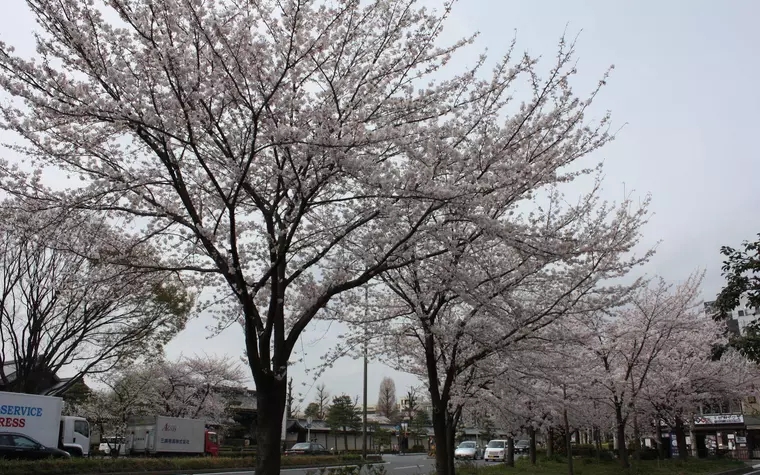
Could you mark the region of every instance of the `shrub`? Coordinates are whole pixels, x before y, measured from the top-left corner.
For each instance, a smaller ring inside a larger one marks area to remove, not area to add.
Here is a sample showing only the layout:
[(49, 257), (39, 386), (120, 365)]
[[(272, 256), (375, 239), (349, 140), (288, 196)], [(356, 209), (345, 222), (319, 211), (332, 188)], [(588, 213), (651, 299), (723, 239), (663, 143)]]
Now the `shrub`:
[[(255, 457), (195, 457), (171, 458), (81, 458), (35, 461), (12, 461), (0, 460), (0, 475), (68, 475), (94, 473), (105, 474), (111, 473), (173, 471), (216, 469), (243, 469), (255, 467)], [(282, 467), (329, 465), (360, 462), (362, 457), (355, 455), (344, 456), (290, 456), (282, 458)], [(379, 457), (368, 458), (369, 463), (383, 460)]]
[[(241, 447), (245, 447), (246, 445), (245, 446), (246, 439), (240, 438), (226, 438), (224, 441), (224, 446), (222, 446), (222, 448), (226, 448), (227, 446), (239, 448)], [(250, 444), (249, 447), (255, 447), (254, 445)]]
[(657, 449), (651, 448), (641, 448), (639, 456), (641, 460), (655, 460), (659, 458), (659, 453)]

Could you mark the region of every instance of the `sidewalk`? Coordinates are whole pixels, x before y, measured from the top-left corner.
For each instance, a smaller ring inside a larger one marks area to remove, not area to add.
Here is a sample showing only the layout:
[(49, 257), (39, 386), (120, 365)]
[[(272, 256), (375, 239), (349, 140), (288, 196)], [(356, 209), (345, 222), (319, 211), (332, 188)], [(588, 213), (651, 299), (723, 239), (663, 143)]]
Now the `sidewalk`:
[(752, 460), (745, 461), (746, 467), (734, 469), (717, 473), (712, 475), (760, 475), (760, 460), (756, 459)]

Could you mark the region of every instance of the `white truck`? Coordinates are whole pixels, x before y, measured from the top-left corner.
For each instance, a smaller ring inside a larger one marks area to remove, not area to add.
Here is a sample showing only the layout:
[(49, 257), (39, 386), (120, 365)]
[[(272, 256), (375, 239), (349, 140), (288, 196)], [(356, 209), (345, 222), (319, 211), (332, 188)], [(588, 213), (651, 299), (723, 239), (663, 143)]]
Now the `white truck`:
[(133, 417), (127, 424), (126, 451), (127, 455), (209, 455), (214, 456), (218, 455), (218, 442), (216, 433), (206, 430), (205, 421), (201, 420), (160, 416)]
[(90, 428), (86, 419), (81, 417), (62, 416), (63, 400), (58, 397), (19, 393), (0, 392), (0, 433), (17, 433), (27, 435), (47, 447), (56, 447), (66, 451), (73, 456), (89, 456), (90, 442)]

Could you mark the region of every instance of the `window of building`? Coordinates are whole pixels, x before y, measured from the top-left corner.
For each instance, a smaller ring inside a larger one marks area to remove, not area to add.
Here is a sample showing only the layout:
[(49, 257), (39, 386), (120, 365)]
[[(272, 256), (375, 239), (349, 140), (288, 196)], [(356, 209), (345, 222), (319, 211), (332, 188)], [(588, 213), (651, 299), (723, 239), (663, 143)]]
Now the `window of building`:
[(741, 412), (740, 406), (740, 402), (736, 401), (722, 400), (724, 401), (713, 401), (707, 402), (702, 406), (701, 411), (703, 415), (726, 414), (734, 412)]
[(738, 312), (738, 316), (741, 317), (745, 316), (745, 314), (744, 310), (739, 310)]

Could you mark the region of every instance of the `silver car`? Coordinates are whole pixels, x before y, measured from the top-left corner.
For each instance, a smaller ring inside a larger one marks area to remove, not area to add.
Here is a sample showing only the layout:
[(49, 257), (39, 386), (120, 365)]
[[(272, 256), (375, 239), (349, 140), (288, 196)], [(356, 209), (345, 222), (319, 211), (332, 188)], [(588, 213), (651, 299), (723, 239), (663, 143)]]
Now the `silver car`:
[(455, 450), (454, 455), (455, 459), (463, 459), (476, 460), (482, 457), (482, 448), (473, 441), (463, 441)]

